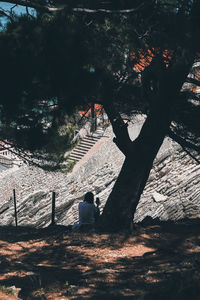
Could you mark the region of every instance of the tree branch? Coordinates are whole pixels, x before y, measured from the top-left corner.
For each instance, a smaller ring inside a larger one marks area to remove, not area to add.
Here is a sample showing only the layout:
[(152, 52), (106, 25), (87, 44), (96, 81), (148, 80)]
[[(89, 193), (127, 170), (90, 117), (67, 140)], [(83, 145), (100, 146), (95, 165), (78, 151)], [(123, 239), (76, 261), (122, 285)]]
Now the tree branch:
[[(26, 11), (27, 15), (33, 18), (33, 17), (29, 12), (29, 8), (30, 7), (26, 6)], [(28, 0), (25, 1), (28, 3)]]
[(183, 145), (182, 148), (192, 159), (193, 159), (199, 164), (200, 164), (200, 160), (196, 158), (192, 153), (191, 155), (191, 152), (187, 150)]
[(9, 14), (4, 11), (5, 10), (0, 9), (0, 15), (4, 16), (11, 20), (12, 22), (13, 20), (13, 19)]
[(125, 156), (127, 156), (131, 151), (133, 144), (132, 146), (132, 142), (129, 136), (127, 123), (125, 123), (120, 114), (118, 113), (120, 112), (116, 112), (113, 105), (112, 104), (104, 103), (103, 106), (108, 117), (111, 123), (113, 130), (114, 133), (116, 137), (113, 140), (115, 143)]
[(4, 149), (9, 151), (13, 154), (21, 158), (23, 161), (28, 163), (31, 164), (38, 166), (39, 166), (39, 165), (33, 162), (30, 157), (27, 153), (25, 153), (19, 149), (16, 149), (16, 151), (12, 149), (10, 143), (5, 140), (4, 141), (1, 137), (1, 140), (4, 144)]
[[(71, 7), (72, 11), (76, 12), (95, 13), (104, 13), (108, 14), (117, 13), (132, 13), (137, 11), (144, 7), (145, 3), (141, 3), (138, 7), (134, 8), (124, 9), (118, 9), (116, 10), (99, 8), (95, 9), (80, 7)], [(39, 4), (35, 1), (29, 0), (30, 1), (16, 0), (7, 0), (3, 1), (0, 1), (0, 2), (13, 3), (19, 5), (36, 9), (39, 9), (48, 12), (53, 12), (61, 10), (67, 7), (67, 5), (63, 5), (62, 7), (56, 7)]]
[[(24, 151), (17, 147), (16, 146), (15, 144), (14, 149), (10, 147), (10, 143), (5, 140), (1, 138), (1, 140), (4, 144), (4, 149), (9, 151), (11, 153), (17, 156), (18, 157), (24, 162), (28, 164), (39, 168), (44, 169), (46, 165), (44, 164), (45, 160), (44, 157), (38, 155), (36, 156), (35, 157), (30, 155)], [(42, 163), (39, 163), (40, 162)]]
[(3, 1), (0, 1), (0, 3), (3, 2), (10, 3), (22, 6), (31, 8), (36, 9), (42, 10), (48, 12), (53, 12), (58, 11), (63, 9), (65, 7), (52, 7), (40, 4), (36, 3), (38, 2), (32, 1), (15, 0), (7, 0)]
[(200, 81), (189, 77), (187, 77), (186, 80), (186, 82), (194, 84), (198, 86), (200, 86)]
[(95, 13), (104, 13), (108, 14), (115, 13), (132, 13), (137, 11), (141, 9), (144, 5), (144, 3), (141, 3), (138, 7), (134, 8), (126, 9), (120, 9), (116, 10), (108, 9), (98, 9), (82, 8), (73, 8), (73, 11), (78, 12)]
[(187, 148), (192, 149), (199, 153), (200, 153), (200, 147), (197, 146), (185, 140), (179, 136), (175, 134), (172, 130), (169, 129), (168, 136), (178, 143), (189, 156), (193, 159), (199, 164), (200, 164), (200, 160), (195, 157), (195, 156), (191, 154), (191, 152), (187, 150)]

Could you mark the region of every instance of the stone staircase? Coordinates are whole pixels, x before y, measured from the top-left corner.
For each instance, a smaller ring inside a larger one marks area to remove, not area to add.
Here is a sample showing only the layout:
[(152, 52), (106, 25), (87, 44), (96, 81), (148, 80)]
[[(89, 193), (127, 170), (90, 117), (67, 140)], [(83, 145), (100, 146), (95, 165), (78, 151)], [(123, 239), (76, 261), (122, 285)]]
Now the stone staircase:
[(104, 131), (102, 128), (98, 128), (94, 133), (90, 135), (86, 135), (76, 147), (74, 148), (70, 154), (69, 159), (69, 161), (73, 161), (77, 162), (81, 160), (85, 155), (96, 143), (103, 135)]

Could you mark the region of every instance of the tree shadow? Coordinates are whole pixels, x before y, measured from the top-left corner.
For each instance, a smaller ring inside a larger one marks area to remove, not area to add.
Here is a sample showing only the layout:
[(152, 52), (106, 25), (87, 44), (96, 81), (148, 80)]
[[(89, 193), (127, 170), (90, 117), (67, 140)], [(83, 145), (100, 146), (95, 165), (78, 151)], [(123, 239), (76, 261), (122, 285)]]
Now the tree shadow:
[(14, 285), (21, 289), (20, 295), (21, 299), (47, 299), (47, 295), (57, 293), (62, 297), (68, 299), (150, 299), (199, 299), (200, 286), (199, 282), (200, 276), (200, 245), (199, 220), (176, 223), (164, 223), (149, 225), (138, 225), (133, 235), (128, 235), (124, 233), (114, 234), (99, 234), (92, 232), (86, 233), (82, 232), (78, 233), (69, 232), (64, 226), (44, 229), (24, 228), (18, 228), (17, 233), (15, 228), (0, 227), (0, 241), (2, 250), (0, 258), (0, 285), (10, 286)]

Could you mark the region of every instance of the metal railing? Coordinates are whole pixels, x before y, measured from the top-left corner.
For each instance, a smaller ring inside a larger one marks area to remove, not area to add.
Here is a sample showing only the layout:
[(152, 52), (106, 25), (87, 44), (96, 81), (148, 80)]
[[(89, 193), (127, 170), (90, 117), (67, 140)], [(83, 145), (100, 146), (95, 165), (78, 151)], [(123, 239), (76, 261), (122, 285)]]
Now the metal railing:
[[(9, 200), (9, 203), (5, 203), (0, 209), (0, 215), (4, 214), (9, 209), (13, 206), (14, 213), (13, 214), (15, 222), (15, 226), (18, 227), (18, 213), (19, 211), (17, 207), (16, 190), (14, 189), (13, 188), (12, 195)], [(55, 222), (56, 216), (56, 194), (53, 190), (52, 194), (52, 198), (51, 199), (52, 203), (51, 208), (51, 221), (50, 225), (52, 226), (56, 225), (56, 220)]]

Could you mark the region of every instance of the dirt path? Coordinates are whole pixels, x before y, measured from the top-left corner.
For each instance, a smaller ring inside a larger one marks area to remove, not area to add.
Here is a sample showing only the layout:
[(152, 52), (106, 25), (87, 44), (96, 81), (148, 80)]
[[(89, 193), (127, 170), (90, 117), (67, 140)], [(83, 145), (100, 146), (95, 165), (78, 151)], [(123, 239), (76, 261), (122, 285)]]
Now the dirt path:
[[(62, 227), (37, 230), (22, 228), (16, 232), (15, 228), (0, 227), (0, 299), (51, 299), (55, 300), (60, 299), (104, 299), (163, 299), (199, 299), (200, 286), (199, 282), (200, 276), (200, 238), (199, 221), (176, 224), (137, 226), (133, 235), (120, 234), (74, 233), (68, 232)], [(12, 285), (21, 290), (9, 290)]]

